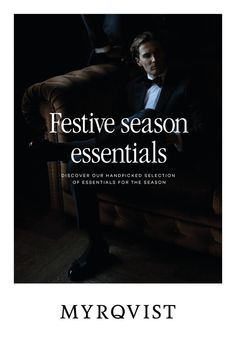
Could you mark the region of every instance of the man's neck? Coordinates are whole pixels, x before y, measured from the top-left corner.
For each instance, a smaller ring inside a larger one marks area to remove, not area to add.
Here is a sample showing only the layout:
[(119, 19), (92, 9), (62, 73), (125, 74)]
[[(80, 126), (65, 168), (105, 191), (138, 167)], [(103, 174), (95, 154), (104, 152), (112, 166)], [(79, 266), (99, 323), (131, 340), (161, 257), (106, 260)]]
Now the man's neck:
[(148, 79), (153, 80), (157, 78), (158, 77), (160, 77), (164, 80), (166, 76), (168, 69), (167, 67), (166, 69), (159, 74), (155, 76), (150, 74), (147, 74)]

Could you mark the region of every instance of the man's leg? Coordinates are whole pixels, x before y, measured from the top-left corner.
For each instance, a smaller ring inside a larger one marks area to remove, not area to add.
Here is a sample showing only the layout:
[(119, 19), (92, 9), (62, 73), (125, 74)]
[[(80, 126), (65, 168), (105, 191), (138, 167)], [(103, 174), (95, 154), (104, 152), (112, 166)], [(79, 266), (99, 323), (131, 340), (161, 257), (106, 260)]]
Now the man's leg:
[[(108, 264), (110, 260), (108, 248), (102, 237), (101, 226), (100, 227), (98, 201), (96, 196), (97, 188), (82, 186), (76, 183), (74, 184), (72, 179), (71, 184), (76, 207), (78, 224), (83, 223), (88, 232), (89, 244), (88, 248), (84, 254), (76, 261), (72, 265), (69, 271), (69, 276), (71, 280), (78, 281), (83, 279), (92, 275), (97, 271), (101, 270), (104, 266)], [(96, 145), (96, 139), (91, 139), (84, 141), (77, 141), (70, 143), (45, 143), (45, 154), (46, 160), (48, 160), (47, 155), (51, 150), (51, 160), (67, 160), (70, 158), (70, 154), (73, 148), (81, 148), (81, 150), (85, 147), (93, 148), (94, 146), (101, 147), (113, 146), (114, 147), (121, 147), (133, 141), (142, 141), (143, 136), (134, 134), (121, 134), (121, 126), (118, 126), (114, 134), (107, 134), (104, 140), (102, 138)], [(96, 172), (97, 164), (89, 164), (77, 163), (70, 161), (68, 164), (68, 173), (73, 174), (87, 172)], [(156, 112), (152, 110), (143, 110), (130, 117), (130, 121), (135, 118), (141, 119), (146, 117), (150, 117)], [(113, 166), (105, 164), (102, 171), (106, 168), (113, 167)], [(119, 169), (119, 165), (115, 166)], [(39, 148), (39, 153), (42, 152)], [(64, 153), (64, 148), (66, 152)]]
[[(29, 147), (32, 155), (34, 159), (49, 161), (69, 161), (71, 157), (71, 153), (74, 148), (78, 148), (82, 149), (86, 147), (92, 148), (95, 147), (106, 147), (111, 146), (116, 147), (121, 147), (138, 139), (143, 139), (148, 134), (132, 134), (134, 133), (122, 134), (121, 131), (122, 125), (120, 125), (115, 128), (114, 134), (102, 134), (96, 138), (92, 138), (85, 140), (77, 140), (70, 142), (62, 143), (58, 143), (50, 142), (42, 138), (30, 142)], [(130, 123), (134, 118), (142, 119), (147, 117), (151, 118), (156, 117), (156, 111), (151, 109), (144, 109), (138, 112), (137, 112), (128, 118)]]
[(99, 64), (109, 62), (113, 62), (118, 64), (120, 60), (122, 55), (121, 38), (121, 20), (120, 15), (101, 15), (99, 14), (93, 15), (81, 15), (87, 31), (90, 40), (92, 51), (87, 65)]
[(101, 14), (97, 15), (81, 15), (82, 18), (88, 34), (91, 44), (92, 48), (101, 47), (106, 46), (109, 42), (108, 38), (103, 28), (105, 15), (99, 15)]
[[(86, 230), (88, 237), (88, 246), (84, 254), (72, 263), (68, 273), (69, 278), (73, 281), (79, 281), (89, 277), (104, 269), (111, 261), (111, 259), (107, 243), (103, 239), (99, 216), (99, 206), (97, 196), (97, 191), (95, 187), (81, 185), (77, 179), (71, 179), (71, 188), (75, 203), (76, 209), (78, 228), (82, 227)], [(86, 172), (84, 165), (75, 163), (71, 161), (68, 164), (68, 172), (72, 175), (92, 172), (90, 166), (86, 166)]]

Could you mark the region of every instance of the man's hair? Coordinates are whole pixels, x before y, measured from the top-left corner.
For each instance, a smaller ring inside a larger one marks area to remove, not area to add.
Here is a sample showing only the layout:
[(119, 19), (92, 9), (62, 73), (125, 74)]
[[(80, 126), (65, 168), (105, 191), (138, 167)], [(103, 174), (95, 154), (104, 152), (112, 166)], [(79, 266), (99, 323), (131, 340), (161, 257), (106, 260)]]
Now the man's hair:
[(143, 44), (150, 41), (155, 41), (159, 43), (164, 50), (165, 50), (165, 47), (161, 38), (155, 34), (151, 32), (147, 31), (144, 32), (135, 37), (131, 45), (130, 50), (132, 58), (135, 62), (139, 57), (139, 47)]

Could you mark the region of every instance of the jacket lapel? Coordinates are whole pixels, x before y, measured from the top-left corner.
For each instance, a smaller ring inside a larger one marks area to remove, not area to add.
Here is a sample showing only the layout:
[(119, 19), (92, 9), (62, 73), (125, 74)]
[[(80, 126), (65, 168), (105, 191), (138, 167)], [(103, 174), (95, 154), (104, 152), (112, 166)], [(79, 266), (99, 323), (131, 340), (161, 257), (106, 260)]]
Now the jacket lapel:
[(159, 100), (157, 104), (156, 109), (158, 112), (159, 113), (163, 112), (174, 90), (176, 85), (174, 80), (172, 79), (171, 78), (171, 74), (168, 73), (165, 80), (161, 93)]
[(146, 85), (142, 82), (140, 82), (136, 90), (135, 89), (134, 97), (135, 111), (141, 111), (139, 110), (143, 109), (145, 96), (147, 91), (147, 89)]

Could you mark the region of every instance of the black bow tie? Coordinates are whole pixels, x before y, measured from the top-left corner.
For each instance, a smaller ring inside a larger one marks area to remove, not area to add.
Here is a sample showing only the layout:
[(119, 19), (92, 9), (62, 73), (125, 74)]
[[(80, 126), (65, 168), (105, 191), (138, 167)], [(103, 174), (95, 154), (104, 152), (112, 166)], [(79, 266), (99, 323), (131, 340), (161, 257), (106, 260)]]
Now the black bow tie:
[(148, 87), (151, 87), (154, 82), (156, 84), (160, 87), (164, 86), (163, 85), (163, 81), (162, 77), (159, 76), (157, 77), (156, 78), (152, 80), (147, 78), (146, 79), (145, 81)]

